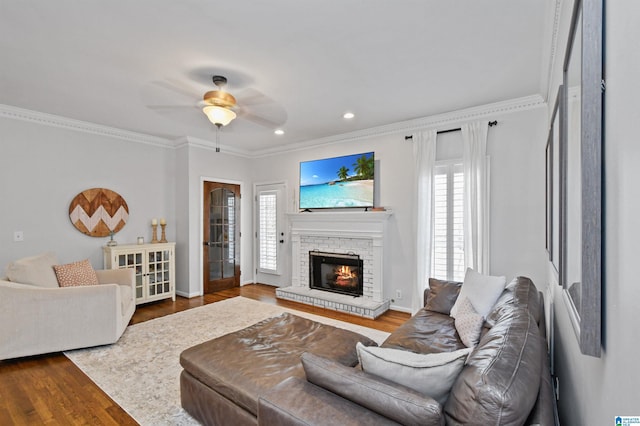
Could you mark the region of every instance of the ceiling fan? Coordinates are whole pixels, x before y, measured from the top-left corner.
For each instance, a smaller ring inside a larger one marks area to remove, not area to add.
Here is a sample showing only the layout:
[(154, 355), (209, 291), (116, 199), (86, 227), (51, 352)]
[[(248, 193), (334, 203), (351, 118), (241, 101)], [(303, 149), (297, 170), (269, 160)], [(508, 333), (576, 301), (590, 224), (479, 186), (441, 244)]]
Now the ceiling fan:
[(199, 95), (191, 88), (177, 81), (166, 80), (153, 82), (154, 85), (194, 100), (201, 96), (202, 100), (186, 105), (150, 105), (149, 108), (161, 111), (174, 111), (186, 108), (190, 109), (195, 107), (203, 111), (208, 118), (218, 129), (229, 124), (237, 118), (245, 119), (266, 128), (274, 130), (286, 123), (287, 115), (285, 109), (263, 93), (253, 88), (245, 88), (235, 96), (224, 89), (228, 81), (226, 77), (221, 75), (213, 75), (211, 79), (218, 90), (209, 90), (203, 95)]
[(213, 83), (218, 87), (218, 90), (209, 91), (204, 94), (203, 99), (205, 106), (203, 107), (203, 111), (210, 121), (219, 128), (228, 124), (238, 116), (233, 109), (236, 106), (237, 102), (235, 97), (229, 93), (223, 90), (225, 85), (227, 84), (227, 78), (219, 75), (214, 75), (212, 78)]

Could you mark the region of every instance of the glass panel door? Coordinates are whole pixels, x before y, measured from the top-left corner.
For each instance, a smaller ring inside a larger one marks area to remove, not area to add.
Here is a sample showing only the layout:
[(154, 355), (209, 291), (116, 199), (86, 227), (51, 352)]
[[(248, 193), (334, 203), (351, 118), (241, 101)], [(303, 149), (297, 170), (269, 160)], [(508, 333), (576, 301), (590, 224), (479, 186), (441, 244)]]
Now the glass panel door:
[(205, 257), (204, 286), (205, 292), (211, 292), (239, 285), (239, 266), (237, 260), (239, 231), (237, 226), (239, 190), (239, 186), (212, 182), (205, 182), (205, 192), (204, 196), (205, 206), (204, 259)]

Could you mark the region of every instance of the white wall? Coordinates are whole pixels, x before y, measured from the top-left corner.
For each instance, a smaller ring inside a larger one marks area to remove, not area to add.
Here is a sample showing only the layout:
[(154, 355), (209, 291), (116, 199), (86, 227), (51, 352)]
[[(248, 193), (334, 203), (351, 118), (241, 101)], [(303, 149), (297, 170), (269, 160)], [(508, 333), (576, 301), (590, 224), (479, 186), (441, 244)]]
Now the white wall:
[[(640, 299), (637, 268), (640, 236), (640, 222), (637, 216), (640, 206), (638, 186), (640, 179), (640, 146), (637, 135), (640, 131), (640, 116), (637, 104), (640, 93), (637, 79), (640, 74), (640, 57), (637, 52), (637, 41), (640, 37), (640, 3), (630, 0), (606, 1), (606, 27), (605, 62), (607, 86), (605, 97), (604, 170), (604, 276), (602, 290), (602, 310), (603, 352), (600, 359), (581, 355), (561, 294), (560, 286), (555, 285), (555, 364), (560, 383), (559, 410), (562, 425), (599, 425), (614, 424), (614, 416), (640, 416), (640, 369), (637, 362), (637, 355), (640, 350), (640, 318), (635, 307)], [(550, 273), (549, 281), (557, 284), (557, 277)], [(568, 19), (564, 19), (563, 24), (568, 27)]]
[[(171, 240), (175, 239), (173, 182), (174, 178), (174, 150), (166, 148), (24, 121), (0, 118), (0, 276), (7, 263), (18, 258), (48, 251), (54, 251), (63, 263), (89, 258), (95, 268), (103, 268), (102, 247), (108, 239), (87, 236), (76, 230), (69, 219), (68, 210), (70, 202), (79, 193), (92, 187), (104, 187), (119, 193), (127, 202), (130, 215), (126, 225), (114, 238), (120, 243), (134, 243), (137, 236), (144, 236), (147, 241), (151, 240), (150, 219), (164, 217), (167, 221), (167, 237)], [(24, 231), (24, 242), (13, 242), (13, 231)]]
[[(492, 117), (499, 121), (499, 125), (489, 129), (488, 152), (491, 158), (491, 273), (505, 275), (510, 279), (518, 275), (528, 276), (542, 289), (545, 284), (546, 272), (544, 230), (544, 179), (545, 166), (544, 149), (546, 141), (546, 108), (539, 108)], [(388, 225), (388, 244), (384, 255), (389, 257), (384, 272), (384, 299), (395, 299), (396, 290), (401, 290), (404, 298), (393, 301), (393, 306), (408, 311), (411, 306), (411, 285), (413, 281), (415, 236), (413, 217), (415, 206), (413, 191), (414, 164), (412, 142), (404, 141), (404, 133), (350, 141), (276, 155), (254, 160), (254, 177), (261, 181), (288, 181), (290, 193), (287, 205), (290, 212), (297, 212), (299, 162), (375, 150), (376, 166), (376, 204), (394, 210)], [(288, 286), (291, 270), (282, 281)], [(451, 134), (444, 134), (442, 140), (452, 139)]]
[[(13, 259), (49, 250), (55, 251), (63, 262), (89, 257), (96, 268), (102, 267), (102, 246), (108, 240), (88, 237), (75, 230), (69, 220), (67, 212), (70, 201), (78, 192), (93, 187), (106, 187), (119, 193), (127, 200), (130, 210), (130, 221), (115, 238), (121, 243), (132, 243), (139, 234), (150, 240), (150, 219), (158, 216), (167, 218), (167, 239), (176, 241), (177, 293), (187, 296), (200, 295), (202, 290), (202, 179), (239, 183), (242, 191), (241, 283), (253, 282), (253, 182), (285, 181), (288, 185), (287, 210), (297, 212), (299, 161), (374, 150), (376, 154), (376, 204), (394, 210), (388, 224), (388, 266), (384, 271), (385, 299), (393, 299), (399, 289), (404, 297), (394, 301), (394, 307), (409, 310), (415, 248), (412, 143), (404, 140), (404, 134), (376, 136), (255, 159), (248, 159), (199, 147), (187, 138), (174, 149), (22, 121), (2, 119), (0, 130), (3, 140), (0, 167), (2, 206), (0, 261), (2, 267)], [(545, 277), (544, 246), (544, 184), (544, 150), (546, 109), (538, 108), (491, 117), (500, 122), (489, 130), (488, 150), (491, 160), (491, 272), (508, 276), (527, 275), (540, 285)], [(15, 244), (12, 240), (15, 230), (24, 231), (25, 241)], [(288, 286), (291, 270), (287, 268), (281, 282)], [(442, 135), (443, 144), (455, 135)]]

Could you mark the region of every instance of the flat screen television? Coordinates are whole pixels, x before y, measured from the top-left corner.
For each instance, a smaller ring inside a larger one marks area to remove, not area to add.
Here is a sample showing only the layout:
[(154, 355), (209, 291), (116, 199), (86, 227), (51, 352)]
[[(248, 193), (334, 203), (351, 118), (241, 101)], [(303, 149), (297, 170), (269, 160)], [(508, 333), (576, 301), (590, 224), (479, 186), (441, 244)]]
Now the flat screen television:
[(374, 206), (374, 152), (369, 152), (350, 155), (300, 162), (300, 172), (299, 205), (301, 210), (310, 209), (364, 208), (370, 208)]

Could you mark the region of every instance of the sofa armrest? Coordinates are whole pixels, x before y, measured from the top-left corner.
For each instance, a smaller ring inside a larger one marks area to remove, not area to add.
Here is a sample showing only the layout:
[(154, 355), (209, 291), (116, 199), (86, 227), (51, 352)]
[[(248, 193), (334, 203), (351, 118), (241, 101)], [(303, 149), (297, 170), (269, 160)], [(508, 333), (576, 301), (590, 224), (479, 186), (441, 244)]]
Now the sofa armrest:
[(301, 359), (305, 372), (308, 381), (344, 398), (379, 414), (402, 424), (442, 425), (443, 421), (442, 408), (437, 401), (412, 389), (365, 372), (359, 369), (348, 367), (329, 359), (307, 352), (302, 355)]
[(344, 426), (397, 425), (399, 424), (376, 413), (324, 389), (297, 377), (290, 377), (274, 387), (265, 395), (259, 396), (258, 407), (258, 425), (267, 426), (277, 425), (282, 426), (328, 426), (339, 425)]
[(130, 285), (133, 289), (135, 286), (135, 273), (134, 269), (130, 268), (125, 268), (121, 269), (113, 269), (95, 270), (98, 280), (99, 284), (105, 284), (112, 283), (122, 285)]
[(58, 351), (115, 342), (118, 338), (118, 320), (122, 316), (120, 285), (114, 284), (56, 288), (45, 288), (15, 283), (0, 281), (0, 359)]

